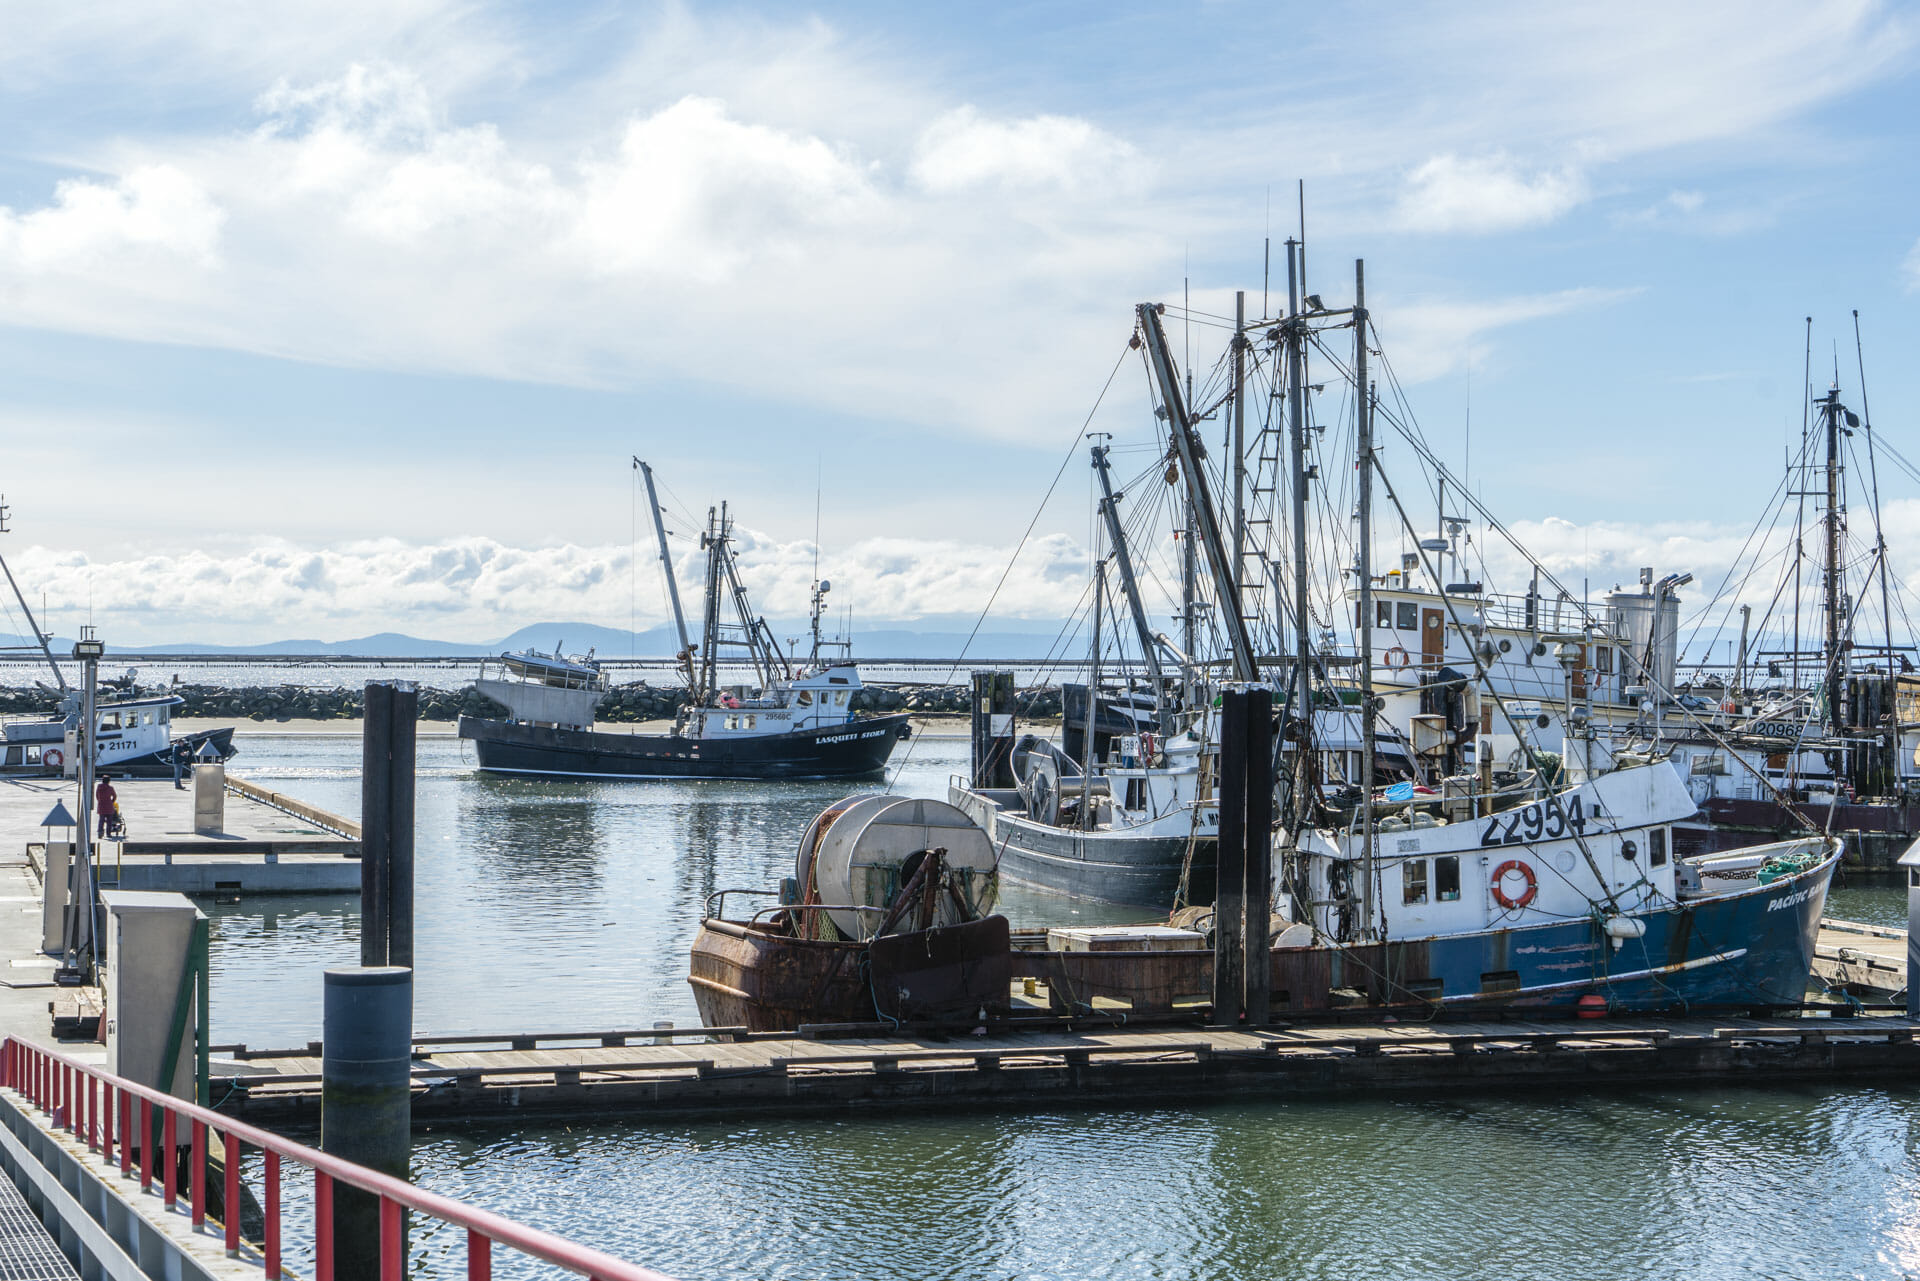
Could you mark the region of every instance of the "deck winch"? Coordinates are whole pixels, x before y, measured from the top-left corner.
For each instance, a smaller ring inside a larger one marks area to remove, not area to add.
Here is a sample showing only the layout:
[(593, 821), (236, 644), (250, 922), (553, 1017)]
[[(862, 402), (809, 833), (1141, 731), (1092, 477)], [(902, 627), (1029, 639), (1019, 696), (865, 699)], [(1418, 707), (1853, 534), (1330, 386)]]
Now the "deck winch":
[(952, 894), (941, 896), (932, 924), (936, 926), (955, 925), (989, 913), (997, 893), (996, 856), (987, 835), (964, 812), (943, 802), (875, 794), (846, 798), (825, 810), (806, 828), (796, 857), (796, 878), (806, 900), (826, 905), (823, 910), (843, 936), (861, 941), (873, 936), (926, 851), (941, 850)]

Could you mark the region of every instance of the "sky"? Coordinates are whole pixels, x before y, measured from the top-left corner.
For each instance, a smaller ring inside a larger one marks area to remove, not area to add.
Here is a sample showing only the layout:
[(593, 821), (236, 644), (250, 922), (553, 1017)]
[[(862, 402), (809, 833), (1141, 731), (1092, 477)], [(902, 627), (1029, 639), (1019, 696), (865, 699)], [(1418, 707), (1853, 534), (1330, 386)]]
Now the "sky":
[[(1767, 504), (1800, 423), (1807, 316), (1822, 390), (1837, 359), (1848, 403), (1858, 398), (1852, 311), (1859, 310), (1874, 428), (1920, 459), (1920, 163), (1920, 17), (1877, 3), (1528, 4), (779, 6), (382, 0), (31, 5), (0, 0), (0, 486), (12, 514), (0, 550), (56, 630), (92, 619), (109, 642), (333, 640), (380, 631), (481, 642), (548, 619), (648, 628), (665, 601), (629, 457), (657, 469), (684, 570), (705, 508), (725, 498), (740, 517), (743, 570), (768, 615), (801, 617), (816, 563), (859, 619), (1055, 619), (1084, 579), (1090, 535), (1084, 466), (1034, 513), (1089, 425), (1136, 444), (1152, 437), (1146, 386), (1125, 352), (1136, 302), (1162, 299), (1228, 315), (1235, 289), (1260, 298), (1265, 242), (1297, 234), (1304, 181), (1309, 287), (1344, 306), (1361, 257), (1379, 338), (1429, 441), (1560, 572), (1619, 582), (1644, 563), (1715, 579)], [(1885, 476), (1889, 538), (1907, 528), (1920, 574), (1920, 486)], [(1173, 335), (1204, 375), (1224, 338), (1205, 326)]]

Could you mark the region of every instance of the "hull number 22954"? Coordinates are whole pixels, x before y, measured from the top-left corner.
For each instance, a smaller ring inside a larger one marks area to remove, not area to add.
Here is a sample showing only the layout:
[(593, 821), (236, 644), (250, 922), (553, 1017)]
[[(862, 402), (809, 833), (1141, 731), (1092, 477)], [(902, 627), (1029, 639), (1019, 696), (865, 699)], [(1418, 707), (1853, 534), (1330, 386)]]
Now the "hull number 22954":
[(1575, 794), (1563, 806), (1560, 798), (1555, 797), (1492, 817), (1481, 834), (1480, 846), (1487, 847), (1532, 843), (1543, 839), (1552, 840), (1585, 833), (1588, 821), (1580, 795)]

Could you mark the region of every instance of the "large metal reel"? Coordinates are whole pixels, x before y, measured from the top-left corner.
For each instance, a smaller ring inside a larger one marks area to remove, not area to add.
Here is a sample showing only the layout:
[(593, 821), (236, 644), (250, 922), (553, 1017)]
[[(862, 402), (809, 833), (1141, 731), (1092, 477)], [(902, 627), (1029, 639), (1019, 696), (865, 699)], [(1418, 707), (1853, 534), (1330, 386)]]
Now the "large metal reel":
[[(813, 872), (817, 850), (823, 836), (843, 818), (859, 807), (866, 814), (896, 799), (883, 793), (860, 793), (845, 797), (821, 811), (811, 820), (800, 841), (796, 855), (795, 874), (800, 894), (805, 901)], [(821, 896), (819, 902), (843, 902)]]
[(965, 812), (936, 799), (862, 798), (837, 816), (813, 841), (812, 876), (821, 902), (842, 907), (827, 913), (845, 936), (863, 940), (873, 935), (882, 924), (881, 912), (846, 910), (850, 907), (886, 909), (893, 903), (910, 872), (903, 866), (915, 855), (929, 849), (945, 849), (945, 865), (958, 879), (967, 910), (962, 911), (945, 894), (937, 899), (933, 927), (956, 925), (990, 910), (996, 893), (996, 854), (986, 834)]

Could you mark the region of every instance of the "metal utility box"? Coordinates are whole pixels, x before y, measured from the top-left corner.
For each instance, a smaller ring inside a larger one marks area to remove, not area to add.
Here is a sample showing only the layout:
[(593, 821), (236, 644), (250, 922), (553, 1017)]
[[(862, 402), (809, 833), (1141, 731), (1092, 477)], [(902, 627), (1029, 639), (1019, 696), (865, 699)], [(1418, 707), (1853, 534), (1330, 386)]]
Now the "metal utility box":
[[(101, 896), (107, 915), (105, 972), (107, 1069), (134, 1082), (192, 1099), (195, 1085), (196, 1008), (191, 988), (195, 926), (205, 919), (187, 896), (170, 892), (104, 891)], [(174, 1051), (171, 1064), (167, 1063), (169, 1045)]]
[(69, 900), (69, 882), (71, 878), (71, 867), (75, 846), (73, 842), (48, 842), (45, 847), (42, 918), (43, 938), (41, 951), (52, 954), (63, 953), (66, 947), (66, 911)]
[(1920, 1018), (1920, 984), (1915, 981), (1920, 975), (1920, 841), (1916, 841), (1899, 857), (1897, 865), (1905, 870), (1908, 887), (1909, 918), (1907, 956), (1906, 1014), (1908, 1018)]
[(204, 762), (196, 765), (193, 773), (194, 793), (194, 830), (199, 835), (220, 835), (224, 833), (224, 805), (226, 790), (225, 765), (217, 762)]
[(1093, 927), (1052, 928), (1048, 932), (1049, 951), (1070, 952), (1142, 952), (1179, 951), (1206, 948), (1205, 936), (1197, 932), (1163, 926), (1113, 926)]

